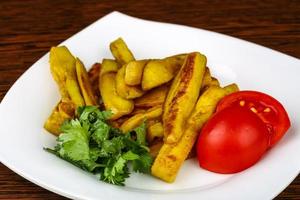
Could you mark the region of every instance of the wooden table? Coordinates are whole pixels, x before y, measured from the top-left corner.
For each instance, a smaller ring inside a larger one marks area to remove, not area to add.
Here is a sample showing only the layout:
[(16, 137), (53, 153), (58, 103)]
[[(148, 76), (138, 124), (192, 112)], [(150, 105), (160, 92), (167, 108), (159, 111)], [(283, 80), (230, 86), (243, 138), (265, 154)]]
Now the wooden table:
[[(188, 25), (222, 33), (254, 42), (277, 50), (295, 57), (300, 57), (300, 1), (296, 0), (243, 1), (225, 0), (220, 1), (214, 0), (201, 1), (193, 0), (158, 1), (154, 0), (148, 1), (144, 0), (134, 1), (130, 0), (124, 1), (97, 0), (91, 1), (65, 1), (47, 0), (35, 1), (31, 0), (23, 1), (0, 1), (0, 101), (20, 75), (53, 46), (58, 44), (101, 17), (112, 11), (117, 10), (130, 15), (151, 20)], [(0, 163), (0, 199), (63, 199), (63, 197), (50, 192), (24, 179)], [(299, 175), (276, 199), (300, 199), (300, 178)]]

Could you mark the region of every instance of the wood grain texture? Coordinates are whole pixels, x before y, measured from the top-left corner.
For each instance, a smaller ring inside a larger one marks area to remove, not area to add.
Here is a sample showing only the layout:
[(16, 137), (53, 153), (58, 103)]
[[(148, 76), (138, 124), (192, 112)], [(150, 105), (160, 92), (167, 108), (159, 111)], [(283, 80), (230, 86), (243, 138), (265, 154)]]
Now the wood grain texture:
[[(96, 0), (92, 1), (41, 0), (37, 1), (30, 0), (22, 1), (11, 0), (13, 1), (0, 1), (0, 100), (20, 75), (27, 69), (39, 58), (48, 51), (50, 47), (58, 44), (111, 11), (117, 10), (130, 15), (151, 20), (182, 24), (214, 31), (226, 34), (260, 44), (299, 58), (300, 54), (300, 0), (261, 0), (251, 1), (243, 0), (239, 1), (231, 0), (207, 0), (203, 1), (187, 0), (148, 1), (144, 0), (135, 1), (131, 0), (125, 1)], [(39, 187), (22, 178), (0, 163), (0, 199), (62, 199), (64, 198)], [(300, 178), (299, 176), (275, 199), (300, 199)]]

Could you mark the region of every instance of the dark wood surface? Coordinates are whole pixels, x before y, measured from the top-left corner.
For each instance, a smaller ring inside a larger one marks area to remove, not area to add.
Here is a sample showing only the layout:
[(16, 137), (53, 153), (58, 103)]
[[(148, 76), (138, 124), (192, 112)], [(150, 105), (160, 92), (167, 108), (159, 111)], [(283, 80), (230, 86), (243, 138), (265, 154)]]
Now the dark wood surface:
[[(48, 51), (50, 47), (58, 44), (109, 12), (117, 10), (133, 16), (153, 20), (186, 25), (211, 30), (254, 42), (274, 49), (298, 58), (300, 57), (300, 0), (244, 1), (224, 0), (220, 1), (212, 0), (202, 1), (192, 0), (158, 1), (154, 0), (148, 1), (144, 0), (134, 1), (113, 1), (109, 0), (81, 1), (32, 0), (8, 1), (2, 0), (0, 4), (0, 100), (21, 74), (27, 69), (39, 58)], [(0, 163), (0, 199), (63, 199), (63, 197), (50, 192), (24, 179)], [(299, 175), (276, 199), (300, 199), (300, 178)]]

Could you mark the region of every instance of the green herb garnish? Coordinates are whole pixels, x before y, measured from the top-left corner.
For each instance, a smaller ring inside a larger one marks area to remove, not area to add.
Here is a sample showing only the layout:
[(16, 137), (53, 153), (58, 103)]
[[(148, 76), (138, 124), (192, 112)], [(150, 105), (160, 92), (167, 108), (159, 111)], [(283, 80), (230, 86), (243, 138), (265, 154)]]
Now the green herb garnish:
[(61, 127), (61, 133), (57, 139), (57, 144), (53, 149), (45, 148), (48, 152), (52, 153), (65, 160), (89, 172), (96, 174), (100, 174), (100, 180), (117, 185), (124, 185), (125, 179), (129, 177), (129, 171), (128, 164), (130, 161), (134, 172), (149, 173), (153, 160), (149, 153), (145, 138), (146, 132), (145, 122), (132, 131), (127, 133), (123, 133), (118, 129), (111, 127), (106, 121), (112, 113), (105, 111), (100, 111), (97, 107), (91, 106), (78, 107), (76, 118), (65, 122)]

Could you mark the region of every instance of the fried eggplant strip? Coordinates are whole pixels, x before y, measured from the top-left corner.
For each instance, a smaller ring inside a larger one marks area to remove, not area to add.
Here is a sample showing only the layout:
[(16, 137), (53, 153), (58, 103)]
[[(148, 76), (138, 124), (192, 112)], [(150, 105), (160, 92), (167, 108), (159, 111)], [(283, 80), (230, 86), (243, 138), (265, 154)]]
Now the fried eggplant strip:
[(77, 59), (76, 57), (76, 68), (77, 78), (80, 88), (81, 92), (85, 102), (85, 105), (98, 105), (96, 98), (89, 79), (86, 69), (83, 64), (78, 57)]
[(142, 80), (143, 71), (145, 66), (147, 62), (147, 60), (140, 60), (138, 61), (132, 61), (126, 64), (125, 77), (124, 79), (126, 84), (132, 86), (140, 85)]
[(167, 85), (162, 85), (162, 86), (155, 88), (145, 94), (141, 97), (137, 98), (134, 100), (136, 108), (137, 107), (151, 107), (163, 104), (167, 95), (169, 88)]
[(170, 183), (174, 181), (180, 168), (187, 157), (193, 146), (201, 129), (204, 124), (211, 116), (214, 112), (218, 102), (221, 99), (229, 93), (226, 90), (217, 86), (210, 86), (199, 98), (193, 112), (187, 121), (183, 135), (177, 143), (170, 144), (164, 143), (157, 156), (151, 169), (151, 174), (165, 181)]
[(212, 80), (211, 74), (209, 68), (207, 67), (206, 66), (204, 76), (202, 81), (201, 90), (205, 88), (210, 85), (210, 84)]
[(203, 76), (205, 71), (206, 61), (206, 57), (198, 52), (193, 52), (195, 53), (188, 54), (184, 63), (182, 67), (173, 81), (165, 102), (164, 107), (163, 121), (164, 127), (164, 141), (169, 144), (176, 143), (179, 141), (184, 131), (184, 125), (186, 121), (190, 115), (196, 103), (200, 90), (202, 83)]
[(131, 61), (135, 60), (135, 59), (132, 53), (129, 49), (127, 45), (122, 38), (118, 38), (110, 44), (110, 48), (111, 52), (115, 58), (118, 63), (122, 65), (130, 62)]
[(140, 87), (136, 86), (130, 86), (125, 83), (125, 75), (126, 65), (123, 65), (118, 71), (116, 77), (116, 88), (117, 94), (123, 98), (128, 99), (133, 99), (141, 96), (145, 93), (144, 92)]
[(186, 56), (186, 54), (181, 54), (173, 56), (162, 59), (159, 59), (149, 60), (145, 66), (144, 68), (141, 85), (143, 90), (147, 91), (151, 89), (159, 86), (168, 82), (174, 78), (178, 72), (182, 65)]
[(64, 46), (60, 46), (58, 47), (52, 47), (50, 51), (50, 69), (54, 79), (57, 83), (59, 87), (60, 93), (63, 101), (66, 100), (71, 99), (73, 103), (74, 102), (76, 106), (81, 106), (85, 105), (83, 97), (81, 95), (80, 89), (79, 85), (77, 81), (76, 68), (75, 63), (76, 61), (74, 57), (68, 49), (68, 48)]
[(110, 110), (113, 114), (110, 119), (113, 120), (117, 119), (132, 112), (134, 108), (134, 104), (132, 100), (128, 100), (121, 97), (117, 94), (116, 89), (115, 78), (116, 80), (116, 73), (110, 72), (102, 75), (99, 79), (99, 87), (102, 99), (104, 103), (106, 110)]
[(99, 63), (95, 63), (95, 65), (94, 63), (88, 72), (88, 77), (90, 81), (93, 91), (96, 96), (96, 101), (98, 102), (100, 96), (100, 92), (98, 88), (99, 84), (99, 77), (101, 66), (101, 64)]
[(51, 114), (46, 121), (44, 125), (44, 128), (51, 133), (57, 136), (60, 134), (60, 127), (63, 122), (68, 119), (70, 119), (74, 117), (76, 108), (74, 103), (68, 100), (69, 101), (64, 102), (60, 101), (53, 110)]
[(127, 120), (121, 125), (120, 129), (125, 133), (131, 130), (132, 130), (138, 126), (142, 123), (144, 122), (142, 121), (158, 118), (162, 115), (162, 108), (161, 106), (157, 106), (152, 108), (151, 108), (144, 113), (140, 113), (133, 116)]

